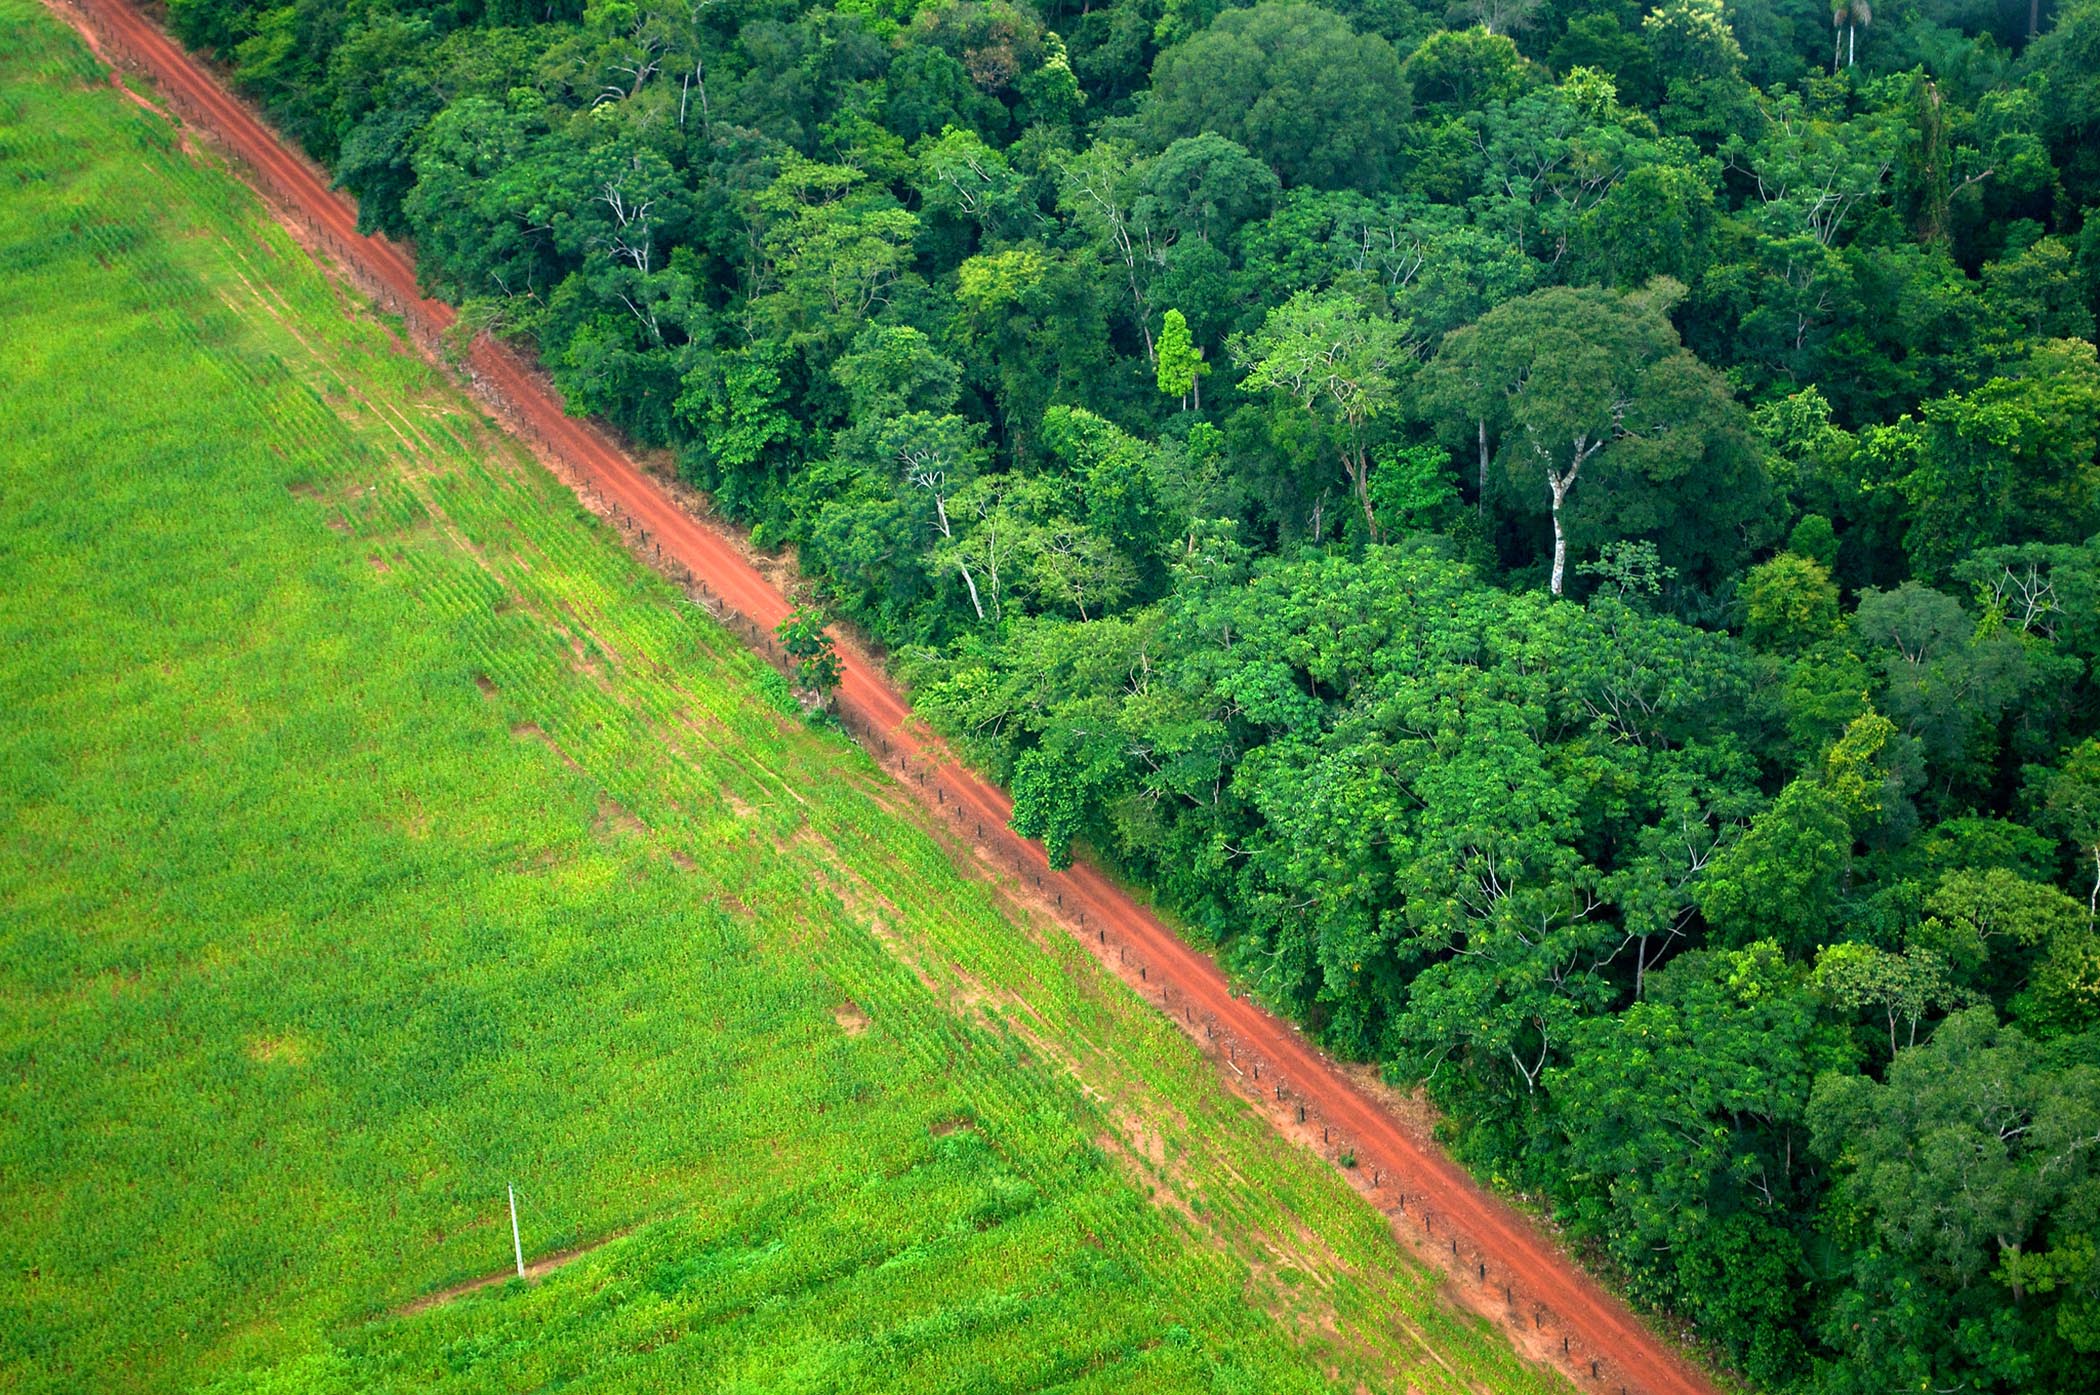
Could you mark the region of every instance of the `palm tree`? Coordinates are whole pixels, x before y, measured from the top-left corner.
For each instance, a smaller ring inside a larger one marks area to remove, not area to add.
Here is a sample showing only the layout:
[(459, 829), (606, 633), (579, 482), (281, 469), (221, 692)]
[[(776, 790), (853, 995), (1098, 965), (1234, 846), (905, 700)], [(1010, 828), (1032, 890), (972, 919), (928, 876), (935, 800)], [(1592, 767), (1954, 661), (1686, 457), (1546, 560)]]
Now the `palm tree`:
[(1846, 67), (1856, 62), (1856, 31), (1858, 26), (1871, 26), (1872, 12), (1869, 0), (1832, 0), (1832, 17), (1834, 30), (1841, 31), (1834, 44), (1833, 73), (1839, 66), (1840, 51)]

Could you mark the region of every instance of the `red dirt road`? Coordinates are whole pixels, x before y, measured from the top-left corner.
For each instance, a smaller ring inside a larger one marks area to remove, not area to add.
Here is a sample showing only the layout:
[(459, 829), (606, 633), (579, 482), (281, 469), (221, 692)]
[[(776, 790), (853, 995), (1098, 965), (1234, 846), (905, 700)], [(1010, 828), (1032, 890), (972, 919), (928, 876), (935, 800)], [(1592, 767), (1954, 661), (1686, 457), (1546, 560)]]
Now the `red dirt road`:
[[(1580, 1388), (1631, 1395), (1714, 1395), (1716, 1387), (1569, 1260), (1526, 1219), (1476, 1186), (1460, 1167), (1390, 1113), (1291, 1027), (1233, 992), (1221, 970), (1093, 867), (1050, 873), (1041, 850), (1005, 830), (1012, 806), (1004, 792), (973, 774), (917, 722), (902, 694), (866, 655), (842, 643), (841, 714), (908, 774), (907, 783), (960, 830), (981, 823), (983, 841), (1039, 884), (1061, 909), (1067, 927), (1217, 1056), (1230, 1081), (1271, 1111), (1299, 1106), (1330, 1157), (1354, 1152), (1353, 1183), (1390, 1217), (1403, 1243), (1452, 1273), (1465, 1300), (1510, 1332), (1521, 1347), (1565, 1371)], [(194, 59), (122, 0), (77, 0), (81, 11), (59, 10), (103, 51), (128, 59), (151, 75), (169, 105), (214, 136), (248, 166), (266, 193), (348, 264), (426, 343), (457, 319), (450, 306), (421, 297), (411, 257), (386, 240), (358, 235), (354, 208)], [(640, 534), (640, 542), (675, 572), (686, 573), (755, 629), (771, 630), (791, 605), (727, 536), (692, 516), (605, 435), (565, 412), (529, 365), (511, 350), (481, 338), (467, 358), (478, 387), (510, 414), (528, 437)]]

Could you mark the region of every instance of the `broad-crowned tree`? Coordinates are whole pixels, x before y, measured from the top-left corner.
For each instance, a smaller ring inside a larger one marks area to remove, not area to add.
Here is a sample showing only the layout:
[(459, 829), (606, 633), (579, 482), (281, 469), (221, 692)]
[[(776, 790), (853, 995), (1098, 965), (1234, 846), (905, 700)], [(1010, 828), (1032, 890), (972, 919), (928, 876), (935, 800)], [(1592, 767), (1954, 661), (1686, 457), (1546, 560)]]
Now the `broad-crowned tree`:
[(763, 251), (763, 263), (752, 269), (757, 281), (747, 307), (755, 328), (774, 340), (820, 348), (844, 344), (887, 299), (892, 286), (907, 273), (919, 220), (886, 190), (873, 187), (858, 169), (822, 164), (791, 155), (783, 159), (777, 179), (752, 199), (752, 216)]
[(2100, 368), (2090, 341), (2062, 340), (2041, 344), (2011, 371), (1970, 392), (1924, 403), (1918, 422), (1905, 424), (1907, 454), (1892, 482), (1911, 506), (1903, 544), (1919, 574), (1940, 577), (1966, 554), (1986, 546), (2026, 542), (2064, 543), (2081, 540), (2100, 526), (2100, 466), (2094, 458), (2100, 440)]
[(1137, 220), (1167, 241), (1197, 239), (1228, 247), (1243, 224), (1270, 214), (1281, 192), (1276, 173), (1237, 144), (1211, 131), (1175, 141), (1141, 168), (1132, 213)]
[(1135, 374), (1117, 375), (1112, 368), (1108, 312), (1118, 293), (1087, 266), (1025, 244), (970, 258), (958, 269), (953, 333), (970, 381), (991, 401), (995, 443), (1004, 445), (1016, 459), (1029, 459), (1043, 411), (1065, 394), (1113, 402), (1119, 381), (1135, 391), (1145, 385)]
[(1881, 1388), (2054, 1388), (2078, 1366), (2051, 1309), (2078, 1292), (2027, 1293), (2029, 1255), (2091, 1230), (2100, 1186), (2100, 1070), (2090, 1053), (2045, 1049), (1980, 1006), (1947, 1019), (1924, 1046), (1898, 1052), (1884, 1082), (1835, 1072), (1818, 1080), (1808, 1114), (1816, 1150), (1835, 1167), (1834, 1236), (1853, 1256), (1852, 1282), (1826, 1316), (1822, 1334), (1865, 1380)]
[(2074, 200), (2087, 206), (2100, 201), (2100, 4), (2094, 0), (2076, 0), (2063, 6), (2052, 27), (2027, 49), (2026, 64), (2040, 95), (2046, 133), (2067, 193)]
[(2100, 920), (2100, 741), (2088, 739), (2065, 753), (2057, 767), (2033, 767), (2026, 773), (2027, 795), (2038, 826), (2061, 837), (2074, 850), (2080, 876), (2090, 870), (2092, 880), (2088, 900), (2088, 917)]
[(2023, 877), (2008, 868), (1995, 867), (1946, 871), (1924, 901), (1926, 916), (1906, 937), (1909, 945), (1930, 950), (1946, 963), (1954, 984), (1983, 999), (2005, 1002), (2026, 984), (2036, 963), (2048, 959), (2058, 944), (2086, 937), (2091, 929), (2086, 906), (2056, 887)]
[(1757, 815), (1746, 832), (1714, 860), (1698, 887), (1698, 903), (1722, 944), (1744, 945), (1759, 939), (1771, 939), (1795, 956), (1805, 956), (1832, 936), (1840, 897), (1853, 854), (1854, 834), (1839, 800), (1816, 779), (1791, 781), (1770, 808)]
[(1709, 574), (1740, 557), (1746, 534), (1763, 529), (1770, 489), (1743, 414), (1719, 377), (1683, 349), (1667, 317), (1653, 299), (1605, 291), (1550, 288), (1502, 304), (1473, 325), (1449, 335), (1425, 377), (1423, 400), (1431, 411), (1475, 425), (1485, 451), (1491, 447), (1514, 488), (1517, 509), (1527, 513), (1543, 505), (1551, 525), (1549, 591), (1563, 595), (1570, 547), (1647, 534), (1659, 544), (1665, 561), (1687, 573)]
[(2046, 692), (2051, 684), (2065, 680), (2078, 662), (2003, 628), (1982, 627), (1957, 599), (1913, 581), (1886, 593), (1871, 588), (1862, 593), (1852, 621), (1856, 647), (1876, 676), (1876, 703), (1921, 745), (1928, 761), (1943, 779), (1980, 780), (1986, 778), (1989, 757), (1997, 748), (2000, 719), (2029, 692)]
[(1760, 649), (1796, 654), (1837, 635), (1842, 627), (1838, 591), (1821, 562), (1786, 551), (1749, 571), (1742, 592), (1745, 639)]
[(1481, 110), (1491, 102), (1511, 102), (1529, 88), (1545, 83), (1546, 74), (1519, 53), (1516, 44), (1504, 33), (1476, 28), (1444, 31), (1430, 36), (1407, 57), (1401, 70), (1426, 118), (1441, 119)]
[(1460, 209), (1391, 196), (1371, 197), (1351, 191), (1296, 190), (1286, 195), (1274, 216), (1246, 228), (1242, 237), (1245, 284), (1251, 299), (1277, 304), (1295, 293), (1333, 288), (1383, 296), (1428, 342), (1474, 320), (1501, 301), (1534, 288), (1543, 268), (1498, 231), (1473, 224)]
[(1371, 463), (1370, 429), (1374, 420), (1397, 406), (1402, 382), (1414, 365), (1407, 325), (1368, 309), (1347, 294), (1300, 294), (1270, 312), (1260, 331), (1233, 340), (1233, 355), (1248, 370), (1241, 386), (1248, 391), (1268, 392), (1319, 422), (1341, 464), (1373, 542), (1383, 538), (1368, 486)]
[(1393, 174), (1412, 101), (1392, 44), (1376, 35), (1358, 33), (1330, 10), (1291, 0), (1263, 0), (1250, 8), (1226, 10), (1200, 32), (1162, 53), (1154, 65), (1152, 91), (1141, 118), (1157, 149), (1179, 138), (1212, 131), (1246, 148), (1273, 167), (1286, 185), (1377, 188)]
[(1015, 229), (1023, 213), (1024, 185), (1003, 154), (987, 145), (976, 132), (950, 125), (937, 136), (924, 137), (913, 150), (916, 166), (915, 181), (925, 208), (974, 226), (981, 235), (989, 236)]
[(1779, 1381), (1797, 1367), (1802, 1346), (1784, 1335), (1798, 1323), (1802, 1302), (1799, 1222), (1816, 1195), (1815, 1169), (1808, 1152), (1807, 1106), (1818, 1074), (1855, 1068), (1856, 1054), (1843, 1028), (1829, 1020), (1805, 965), (1789, 962), (1771, 941), (1758, 941), (1736, 951), (1695, 951), (1678, 958), (1652, 979), (1648, 995), (1619, 1014), (1578, 1022), (1566, 1065), (1549, 1072), (1553, 1147), (1567, 1164), (1557, 1189), (1573, 1198), (1578, 1233), (1597, 1235), (1634, 1280), (1637, 1289), (1688, 1314), (1762, 1380)]

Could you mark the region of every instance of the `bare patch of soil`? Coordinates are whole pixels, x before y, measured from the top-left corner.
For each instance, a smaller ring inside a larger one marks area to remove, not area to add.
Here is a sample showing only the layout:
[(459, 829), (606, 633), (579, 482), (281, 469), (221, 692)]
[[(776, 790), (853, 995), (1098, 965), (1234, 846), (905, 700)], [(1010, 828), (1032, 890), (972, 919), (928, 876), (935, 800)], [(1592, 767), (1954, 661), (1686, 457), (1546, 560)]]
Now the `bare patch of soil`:
[[(514, 1266), (428, 1294), (393, 1309), (389, 1316), (398, 1317), (411, 1316), (454, 1301), (471, 1293), (508, 1282), (519, 1277)], [(628, 1231), (622, 1230), (588, 1243), (552, 1253), (526, 1265), (524, 1275), (527, 1282), (536, 1280), (624, 1236)]]
[(559, 742), (537, 724), (529, 721), (514, 725), (511, 729), (511, 735), (516, 739), (537, 741), (546, 745), (572, 770), (579, 774), (587, 774), (583, 767), (569, 755)]
[(254, 1038), (249, 1044), (248, 1056), (259, 1063), (296, 1066), (305, 1064), (310, 1054), (309, 1044), (296, 1035), (288, 1033)]
[(597, 814), (594, 824), (594, 831), (601, 837), (607, 837), (616, 832), (638, 837), (646, 837), (650, 831), (647, 825), (609, 795), (600, 793)]

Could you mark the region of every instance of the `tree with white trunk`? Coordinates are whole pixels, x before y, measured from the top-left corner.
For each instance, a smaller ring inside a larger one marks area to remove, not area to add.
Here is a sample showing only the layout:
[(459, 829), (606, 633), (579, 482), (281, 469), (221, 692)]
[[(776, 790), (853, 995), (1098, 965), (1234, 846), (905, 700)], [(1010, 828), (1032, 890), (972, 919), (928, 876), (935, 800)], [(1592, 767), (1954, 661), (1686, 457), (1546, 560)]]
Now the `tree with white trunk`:
[(1768, 484), (1746, 434), (1746, 419), (1719, 376), (1684, 349), (1665, 311), (1669, 286), (1631, 295), (1598, 289), (1551, 288), (1506, 302), (1448, 338), (1425, 376), (1421, 402), (1431, 413), (1451, 419), (1451, 433), (1478, 437), (1483, 455), (1497, 459), (1519, 502), (1543, 498), (1551, 527), (1550, 591), (1564, 594), (1571, 549), (1637, 536), (1653, 536), (1673, 565), (1690, 566), (1734, 552), (1763, 515)]

